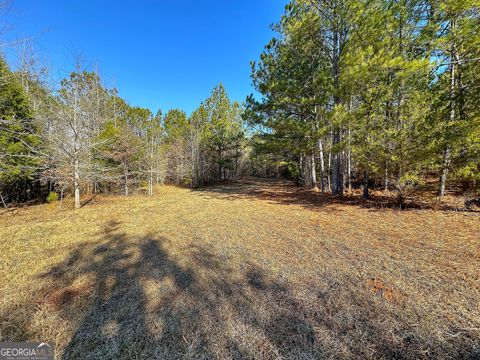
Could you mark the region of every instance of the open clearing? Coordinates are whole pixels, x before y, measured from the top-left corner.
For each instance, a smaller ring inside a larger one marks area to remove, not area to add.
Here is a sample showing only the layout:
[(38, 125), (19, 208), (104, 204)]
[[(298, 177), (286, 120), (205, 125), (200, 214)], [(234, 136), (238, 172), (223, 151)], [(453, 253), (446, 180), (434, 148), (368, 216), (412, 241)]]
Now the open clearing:
[(415, 210), (401, 211), (365, 208), (357, 204), (335, 202), (325, 195), (305, 193), (284, 182), (256, 181), (192, 191), (169, 186), (157, 187), (155, 197), (97, 197), (79, 211), (48, 205), (35, 206), (0, 216), (0, 341), (54, 341), (56, 358), (107, 359), (167, 358), (171, 359), (324, 358), (480, 358), (480, 219), (477, 215), (450, 211)]

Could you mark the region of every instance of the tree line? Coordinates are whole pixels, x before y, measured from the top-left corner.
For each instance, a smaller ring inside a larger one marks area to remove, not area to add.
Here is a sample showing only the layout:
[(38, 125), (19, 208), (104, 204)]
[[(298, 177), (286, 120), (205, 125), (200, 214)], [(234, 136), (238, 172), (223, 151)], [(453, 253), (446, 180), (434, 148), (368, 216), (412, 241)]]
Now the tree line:
[(155, 184), (164, 182), (193, 187), (236, 179), (241, 174), (257, 176), (287, 176), (314, 190), (340, 195), (347, 189), (362, 187), (365, 198), (372, 187), (395, 190), (401, 203), (407, 191), (437, 178), (438, 196), (443, 197), (449, 185), (460, 186), (468, 196), (478, 193), (480, 185), (480, 118), (479, 107), (480, 85), (480, 8), (477, 0), (294, 0), (288, 4), (279, 22), (272, 26), (277, 35), (267, 44), (258, 61), (251, 63), (251, 78), (257, 94), (248, 97), (245, 104), (233, 103), (221, 83), (189, 116), (179, 108), (153, 114), (149, 109), (130, 105), (118, 95), (118, 91), (105, 85), (98, 72), (86, 69), (78, 62), (67, 76), (56, 84), (49, 81), (47, 69), (40, 67), (33, 56), (26, 54), (13, 71), (2, 57), (0, 63), (0, 200), (5, 208), (9, 203), (74, 195), (75, 207), (80, 207), (81, 193), (129, 193), (142, 191), (152, 196)]
[(478, 0), (294, 0), (288, 4), (281, 19), (273, 28), (278, 34), (266, 45), (258, 62), (252, 62), (252, 80), (260, 96), (249, 96), (245, 117), (257, 132), (253, 139), (256, 159), (272, 166), (280, 166), (308, 187), (341, 195), (345, 188), (362, 186), (367, 198), (369, 188), (376, 187), (396, 190), (401, 201), (408, 189), (421, 185), (434, 175), (438, 180), (438, 195), (442, 197), (450, 180), (472, 194), (479, 189), (480, 180), (480, 9)]
[(45, 197), (49, 194), (54, 199), (73, 193), (75, 208), (81, 207), (81, 193), (122, 193), (127, 196), (133, 191), (143, 191), (149, 195), (153, 194), (154, 184), (166, 182), (194, 187), (235, 178), (239, 172), (245, 137), (242, 117), (242, 108), (238, 103), (230, 101), (225, 89), (221, 84), (215, 87), (210, 96), (189, 117), (183, 110), (173, 109), (164, 114), (160, 111), (154, 115), (150, 110), (130, 105), (118, 95), (116, 90), (105, 86), (97, 72), (85, 70), (79, 65), (53, 89), (48, 85), (43, 70), (36, 67), (33, 60), (13, 72), (4, 60), (0, 59), (0, 193), (4, 207), (10, 202), (21, 202)]

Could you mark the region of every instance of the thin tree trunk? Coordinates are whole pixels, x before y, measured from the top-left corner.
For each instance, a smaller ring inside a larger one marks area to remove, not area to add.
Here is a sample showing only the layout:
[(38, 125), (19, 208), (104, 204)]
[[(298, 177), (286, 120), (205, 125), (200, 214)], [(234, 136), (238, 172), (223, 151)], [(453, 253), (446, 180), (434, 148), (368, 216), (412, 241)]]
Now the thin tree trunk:
[(300, 170), (301, 182), (303, 186), (306, 186), (306, 180), (304, 174), (305, 176), (304, 167), (304, 159), (303, 154), (300, 154), (299, 164)]
[(197, 175), (196, 164), (197, 160), (195, 152), (196, 148), (196, 144), (194, 132), (193, 128), (190, 133), (190, 137), (191, 155), (191, 161), (192, 181), (192, 185), (191, 183), (192, 188), (198, 187), (197, 186), (198, 177)]
[(440, 184), (439, 195), (441, 199), (445, 194), (446, 190), (446, 184), (450, 163), (450, 156), (451, 156), (450, 152), (451, 152), (449, 147), (447, 146), (444, 151), (443, 162), (442, 171), (440, 179)]
[[(450, 123), (454, 123), (456, 116), (456, 103), (455, 99), (456, 73), (456, 67), (455, 63), (457, 59), (456, 50), (454, 45), (452, 45), (451, 53), (450, 76)], [(450, 146), (448, 143), (449, 139), (447, 139), (447, 144), (444, 151), (442, 171), (440, 178), (440, 182), (439, 197), (441, 198), (445, 195), (447, 178), (449, 170), (451, 158), (451, 151)], [(455, 22), (452, 23), (452, 28), (456, 27), (455, 26)]]
[(154, 167), (150, 166), (149, 181), (149, 187), (148, 192), (149, 196), (153, 196), (153, 168)]
[(332, 170), (331, 172), (332, 164), (332, 153), (330, 148), (329, 152), (328, 161), (328, 172), (327, 176), (328, 186), (328, 191), (332, 191), (332, 187), (331, 185), (332, 179), (331, 181), (331, 176)]
[(74, 137), (74, 144), (73, 148), (74, 152), (74, 189), (75, 209), (79, 209), (81, 205), (80, 200), (80, 177), (79, 158), (78, 149), (77, 116), (78, 111), (77, 104), (77, 97), (75, 94), (74, 103), (73, 121)]
[[(334, 105), (338, 105), (341, 103), (340, 94), (340, 42), (339, 23), (335, 18), (333, 24), (332, 35), (333, 48), (332, 51), (332, 65), (334, 85), (334, 97), (333, 95)], [(332, 195), (343, 195), (343, 176), (341, 155), (339, 151), (336, 151), (332, 156)], [(332, 146), (333, 147), (341, 142), (341, 130), (338, 128), (333, 129)], [(335, 12), (334, 17), (339, 16)]]
[(125, 196), (127, 196), (129, 195), (128, 180), (128, 170), (125, 166), (124, 171), (124, 186)]
[(366, 171), (364, 171), (363, 182), (363, 194), (362, 196), (364, 199), (368, 199), (369, 197), (369, 189), (368, 185), (369, 181), (368, 176), (368, 172)]
[(75, 209), (79, 209), (81, 207), (80, 198), (80, 182), (79, 165), (79, 161), (77, 157), (74, 161), (74, 191), (75, 205)]
[(348, 144), (347, 163), (347, 169), (348, 185), (348, 189), (351, 190), (352, 188), (352, 179), (351, 172), (352, 174), (351, 157), (351, 131), (350, 124), (349, 122), (348, 131)]
[(388, 167), (386, 163), (385, 165), (384, 186), (384, 190), (385, 192), (388, 191), (388, 187), (389, 183), (388, 178)]
[(322, 193), (325, 192), (325, 171), (324, 154), (322, 141), (319, 138), (318, 143), (319, 152), (320, 172), (320, 179), (321, 189)]
[[(332, 155), (332, 195), (343, 195), (342, 167), (341, 152), (335, 151)], [(340, 131), (335, 129), (333, 139), (333, 145), (340, 143)]]
[(313, 153), (311, 156), (311, 161), (310, 165), (311, 169), (310, 168), (311, 174), (312, 190), (317, 191), (319, 191), (317, 183), (316, 171), (315, 160)]
[(5, 202), (2, 194), (0, 192), (0, 198), (5, 209), (7, 209), (7, 206)]

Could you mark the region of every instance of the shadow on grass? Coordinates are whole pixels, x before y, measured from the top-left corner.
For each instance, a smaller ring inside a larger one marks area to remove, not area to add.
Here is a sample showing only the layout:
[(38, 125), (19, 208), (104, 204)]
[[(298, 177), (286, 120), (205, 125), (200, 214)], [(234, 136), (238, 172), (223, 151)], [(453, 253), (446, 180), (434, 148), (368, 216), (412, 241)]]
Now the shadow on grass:
[(280, 179), (260, 179), (247, 179), (236, 183), (211, 186), (196, 189), (192, 190), (197, 193), (212, 197), (230, 200), (236, 200), (240, 198), (264, 200), (283, 205), (298, 205), (313, 209), (320, 209), (325, 207), (329, 207), (329, 211), (333, 210), (340, 211), (328, 206), (338, 204), (354, 206), (371, 209), (372, 211), (388, 209), (407, 210), (415, 210), (432, 209), (446, 211), (458, 211), (469, 212), (471, 210), (433, 202), (425, 201), (418, 198), (406, 199), (404, 203), (400, 205), (397, 198), (393, 195), (389, 196), (385, 195), (371, 194), (369, 199), (364, 199), (359, 195), (348, 194), (343, 196), (335, 196), (325, 193), (314, 192), (295, 185), (291, 181)]
[[(23, 305), (24, 309), (34, 312), (40, 307), (48, 307), (48, 316), (70, 325), (68, 344), (61, 344), (63, 359), (253, 359), (386, 358), (390, 359), (460, 357), (475, 356), (475, 340), (455, 339), (449, 342), (440, 342), (419, 333), (414, 326), (406, 326), (388, 303), (375, 297), (361, 285), (359, 280), (323, 271), (318, 271), (318, 278), (312, 283), (301, 285), (277, 278), (260, 266), (248, 262), (235, 266), (229, 262), (230, 258), (198, 243), (171, 255), (169, 249), (170, 239), (152, 234), (134, 239), (121, 231), (121, 223), (108, 222), (102, 232), (102, 241), (98, 243), (86, 242), (72, 250), (65, 260), (37, 278), (50, 284), (43, 301), (35, 306)], [(42, 331), (28, 332), (35, 324), (23, 322), (23, 336), (36, 339)], [(2, 340), (22, 340), (19, 332)]]
[(88, 205), (93, 202), (94, 202), (94, 201), (97, 196), (97, 194), (94, 194), (90, 196), (91, 197), (84, 201), (83, 201), (80, 207), (82, 208)]

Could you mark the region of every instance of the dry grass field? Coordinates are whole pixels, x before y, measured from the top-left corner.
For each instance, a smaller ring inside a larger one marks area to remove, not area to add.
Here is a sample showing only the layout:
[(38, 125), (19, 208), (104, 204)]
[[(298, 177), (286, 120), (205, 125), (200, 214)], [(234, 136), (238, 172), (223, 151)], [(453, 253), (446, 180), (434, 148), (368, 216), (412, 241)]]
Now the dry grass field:
[(308, 193), (283, 182), (258, 181), (207, 188), (195, 191), (167, 186), (157, 188), (155, 197), (96, 197), (77, 212), (57, 205), (38, 205), (0, 215), (0, 341), (53, 341), (57, 359), (346, 359), (480, 359), (480, 218), (477, 213), (430, 210), (399, 211), (354, 201), (332, 199), (325, 195)]

